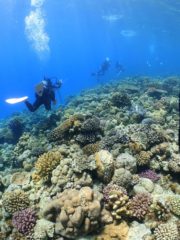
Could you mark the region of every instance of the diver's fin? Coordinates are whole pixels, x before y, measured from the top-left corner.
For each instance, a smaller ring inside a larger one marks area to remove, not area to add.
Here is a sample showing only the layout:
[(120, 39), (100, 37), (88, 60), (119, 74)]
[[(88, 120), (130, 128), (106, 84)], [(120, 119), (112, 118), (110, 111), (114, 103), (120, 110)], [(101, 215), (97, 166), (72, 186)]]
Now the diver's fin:
[(14, 104), (22, 102), (28, 99), (28, 96), (23, 96), (25, 97), (15, 98), (6, 99), (5, 102), (10, 104)]

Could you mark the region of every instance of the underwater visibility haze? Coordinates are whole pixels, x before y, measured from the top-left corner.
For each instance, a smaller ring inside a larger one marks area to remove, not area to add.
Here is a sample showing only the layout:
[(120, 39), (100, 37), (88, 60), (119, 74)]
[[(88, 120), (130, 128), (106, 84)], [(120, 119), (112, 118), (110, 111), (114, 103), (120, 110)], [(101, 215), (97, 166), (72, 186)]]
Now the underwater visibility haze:
[(8, 0), (6, 1), (0, 0), (0, 28), (1, 36), (0, 43), (1, 57), (2, 55), (0, 76), (1, 82), (1, 94), (0, 99), (1, 113), (1, 117), (6, 116), (10, 113), (24, 109), (24, 105), (8, 106), (4, 103), (4, 99), (11, 97), (15, 97), (27, 95), (33, 100), (34, 94), (34, 86), (46, 76), (49, 77), (55, 76), (63, 79), (64, 83), (61, 93), (64, 99), (68, 95), (72, 95), (78, 92), (82, 89), (91, 87), (97, 84), (96, 79), (91, 77), (91, 72), (96, 70), (106, 57), (110, 58), (112, 66), (108, 74), (104, 77), (103, 82), (117, 77), (114, 68), (115, 62), (119, 60), (126, 70), (121, 75), (131, 76), (132, 75), (145, 75), (158, 76), (175, 75), (179, 74), (180, 52), (179, 42), (180, 38), (179, 30), (180, 20), (180, 5), (178, 1), (132, 0), (123, 1), (121, 0), (103, 0), (99, 1), (93, 0), (72, 0), (68, 1), (62, 0)]
[(180, 0), (0, 0), (0, 51), (1, 55), (0, 66), (0, 213), (0, 240), (65, 240), (70, 239), (87, 240), (180, 240), (180, 163), (179, 146), (180, 46)]

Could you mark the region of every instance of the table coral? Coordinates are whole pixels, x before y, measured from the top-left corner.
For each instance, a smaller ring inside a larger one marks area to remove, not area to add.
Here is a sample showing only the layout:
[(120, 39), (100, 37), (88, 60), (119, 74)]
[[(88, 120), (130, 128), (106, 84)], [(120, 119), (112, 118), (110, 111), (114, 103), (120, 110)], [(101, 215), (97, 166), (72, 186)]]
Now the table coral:
[(95, 192), (89, 187), (84, 187), (80, 190), (70, 189), (64, 191), (64, 192), (60, 193), (57, 199), (53, 200), (48, 204), (44, 210), (43, 214), (44, 218), (52, 222), (55, 222), (55, 232), (69, 238), (75, 239), (79, 236), (88, 235), (86, 234), (90, 233), (95, 230), (99, 227), (101, 212), (102, 206), (101, 208), (101, 203), (102, 197), (99, 193)]
[(6, 192), (3, 196), (3, 206), (6, 211), (11, 214), (17, 211), (23, 210), (24, 209), (28, 207), (30, 203), (28, 196), (26, 193), (20, 190), (15, 190), (11, 192)]

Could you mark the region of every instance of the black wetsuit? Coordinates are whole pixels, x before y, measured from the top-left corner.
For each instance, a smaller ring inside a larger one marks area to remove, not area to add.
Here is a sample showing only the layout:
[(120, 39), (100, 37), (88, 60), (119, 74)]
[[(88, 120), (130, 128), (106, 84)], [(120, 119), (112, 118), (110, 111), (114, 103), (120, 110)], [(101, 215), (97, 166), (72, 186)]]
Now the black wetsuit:
[(47, 110), (51, 110), (51, 102), (54, 101), (55, 101), (55, 93), (53, 89), (51, 88), (44, 88), (42, 96), (40, 96), (36, 94), (35, 93), (36, 99), (35, 101), (32, 105), (29, 101), (25, 101), (25, 103), (28, 109), (32, 112), (36, 111), (41, 105), (44, 105), (46, 109)]

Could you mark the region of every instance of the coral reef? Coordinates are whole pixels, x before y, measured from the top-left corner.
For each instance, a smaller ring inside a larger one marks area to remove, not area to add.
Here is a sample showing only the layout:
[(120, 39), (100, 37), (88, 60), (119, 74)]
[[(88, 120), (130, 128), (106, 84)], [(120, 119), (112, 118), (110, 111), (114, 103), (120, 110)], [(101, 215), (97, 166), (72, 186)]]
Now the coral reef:
[(95, 88), (83, 91), (80, 95), (69, 98), (68, 102), (64, 105), (48, 112), (40, 108), (33, 114), (24, 111), (0, 121), (0, 239), (15, 240), (29, 239), (33, 240), (88, 239), (110, 240), (114, 239), (125, 240), (179, 240), (180, 232), (180, 202), (179, 198), (180, 190), (179, 176), (180, 166), (178, 133), (179, 119), (179, 93), (180, 77), (158, 77), (136, 76), (105, 83)]

